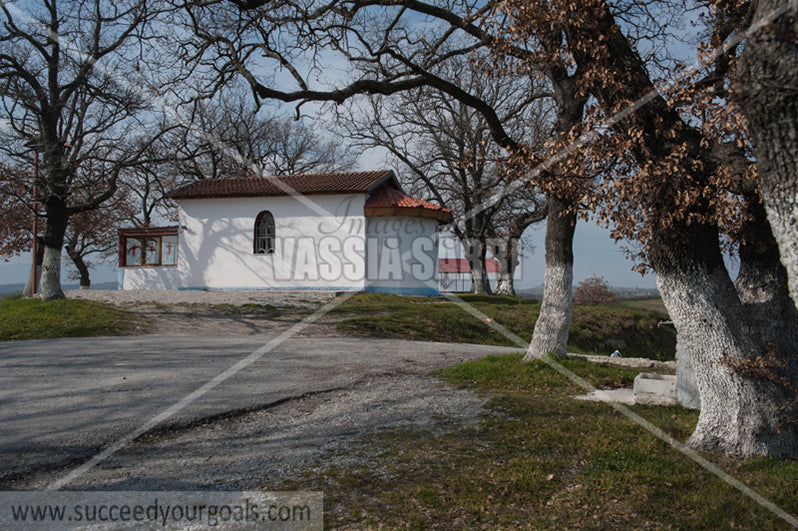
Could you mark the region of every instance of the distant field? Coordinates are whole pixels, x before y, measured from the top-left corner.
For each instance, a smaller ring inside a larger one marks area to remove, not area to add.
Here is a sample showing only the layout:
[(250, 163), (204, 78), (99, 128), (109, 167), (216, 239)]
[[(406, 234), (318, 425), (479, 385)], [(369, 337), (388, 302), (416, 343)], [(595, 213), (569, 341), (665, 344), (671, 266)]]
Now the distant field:
[(623, 304), (629, 307), (635, 308), (639, 308), (658, 312), (667, 317), (668, 313), (663, 302), (660, 298), (651, 298), (653, 299), (635, 300), (623, 301)]

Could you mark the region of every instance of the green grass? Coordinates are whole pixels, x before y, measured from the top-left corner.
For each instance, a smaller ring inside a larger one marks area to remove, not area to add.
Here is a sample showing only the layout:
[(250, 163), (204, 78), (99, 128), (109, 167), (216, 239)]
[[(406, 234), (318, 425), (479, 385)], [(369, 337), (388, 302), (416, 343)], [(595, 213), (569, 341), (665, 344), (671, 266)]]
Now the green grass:
[[(486, 344), (491, 345), (518, 346), (486, 324), (445, 299), (364, 293), (354, 296), (332, 311), (347, 317), (336, 326), (345, 333), (362, 336)], [(633, 304), (624, 303), (594, 306), (574, 306), (572, 326), (569, 339), (569, 349), (573, 352), (608, 355), (617, 349), (626, 357), (643, 357), (660, 360), (675, 359), (675, 330), (671, 327), (657, 327), (660, 321), (668, 318), (658, 310), (637, 306), (637, 301)], [(461, 295), (462, 300), (518, 336), (525, 342), (529, 341), (540, 310), (540, 302), (516, 297)]]
[(117, 310), (107, 305), (91, 301), (75, 300), (61, 300), (44, 303), (39, 299), (23, 299), (20, 295), (0, 299), (0, 340), (42, 339), (68, 337), (113, 336), (126, 334), (145, 323), (134, 314)]
[[(439, 374), (453, 385), (470, 388), (489, 397), (488, 413), (478, 426), (463, 426), (453, 423), (436, 432), (404, 428), (365, 438), (341, 452), (360, 466), (332, 467), (325, 465), (332, 456), (312, 467), (312, 471), (280, 488), (324, 490), (326, 528), (498, 529), (787, 529), (787, 524), (605, 404), (573, 400), (579, 388), (542, 362), (522, 364), (519, 355), (489, 357), (451, 367)], [(710, 460), (792, 514), (798, 513), (798, 497), (793, 496), (798, 479), (798, 463), (759, 459), (740, 461), (708, 454)], [(637, 413), (680, 440), (687, 439), (697, 420), (697, 413), (678, 407), (633, 407)], [(594, 365), (578, 360), (564, 360), (563, 365), (600, 387), (616, 385), (619, 381), (630, 383), (638, 371)]]

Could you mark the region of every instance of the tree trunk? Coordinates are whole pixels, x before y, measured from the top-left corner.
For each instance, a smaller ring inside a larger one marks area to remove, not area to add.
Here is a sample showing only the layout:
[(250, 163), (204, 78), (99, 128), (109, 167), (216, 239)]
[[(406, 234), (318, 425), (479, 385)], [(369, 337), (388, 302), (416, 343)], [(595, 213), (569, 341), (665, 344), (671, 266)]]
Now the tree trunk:
[(67, 208), (65, 202), (59, 197), (54, 195), (46, 203), (47, 216), (44, 237), (44, 253), (42, 265), (42, 273), (41, 292), (43, 301), (51, 301), (65, 298), (61, 283), (61, 255), (68, 222)]
[(61, 286), (61, 278), (60, 274), (61, 266), (61, 249), (45, 246), (44, 258), (42, 266), (41, 289), (41, 294), (42, 300), (47, 301), (57, 300), (66, 298)]
[(536, 321), (532, 340), (523, 361), (531, 361), (542, 357), (550, 353), (563, 358), (567, 353), (568, 335), (572, 319), (573, 261), (573, 238), (577, 216), (576, 209), (571, 209), (569, 202), (548, 194), (548, 215), (545, 242), (545, 259), (544, 294), (539, 317)]
[(465, 254), (471, 269), (472, 279), (472, 292), (476, 294), (492, 294), (490, 284), (485, 265), (486, 250), (487, 251), (485, 242), (477, 238), (467, 238), (464, 242)]
[(88, 267), (83, 258), (73, 245), (67, 245), (66, 248), (67, 253), (78, 271), (80, 279), (80, 289), (90, 289), (91, 282), (90, 279), (90, 272)]
[(794, 421), (794, 393), (779, 381), (785, 362), (764, 344), (760, 335), (755, 333), (756, 323), (752, 323), (722, 261), (716, 228), (693, 223), (689, 228), (685, 225), (673, 228), (658, 236), (652, 246), (652, 264), (657, 274), (657, 283), (664, 302), (677, 331), (679, 339), (689, 354), (701, 400), (701, 410), (697, 425), (687, 444), (699, 450), (724, 452), (741, 457), (757, 455), (779, 457), (796, 456), (798, 427)]
[[(798, 313), (789, 293), (787, 273), (779, 258), (779, 250), (768, 221), (765, 209), (758, 197), (748, 198), (748, 207), (749, 220), (745, 225), (741, 236), (740, 253), (740, 269), (735, 284), (739, 297), (745, 307), (750, 324), (751, 333), (758, 334), (763, 345), (773, 345), (783, 357), (791, 357), (798, 353)], [(792, 363), (789, 368), (793, 379), (798, 371), (798, 363)]]
[[(650, 262), (657, 275), (658, 286), (681, 343), (689, 351), (701, 400), (701, 410), (697, 427), (687, 443), (701, 450), (724, 451), (737, 456), (794, 456), (798, 447), (798, 425), (795, 421), (795, 390), (782, 379), (790, 358), (763, 344), (763, 335), (756, 331), (723, 263), (717, 226), (696, 221), (712, 210), (708, 202), (701, 200), (685, 208), (680, 206), (680, 196), (687, 186), (708, 185), (716, 165), (700, 133), (688, 124), (660, 97), (654, 97), (614, 126), (619, 130), (635, 126), (644, 145), (632, 152), (641, 164), (657, 161), (667, 162), (676, 148), (689, 156), (681, 164), (685, 178), (671, 168), (655, 195), (647, 196), (652, 236), (648, 245)], [(605, 110), (636, 100), (654, 88), (645, 66), (620, 29), (606, 3), (598, 3), (590, 28), (564, 19), (567, 38), (579, 68), (591, 68), (601, 62), (601, 68), (609, 68), (609, 77), (595, 76), (596, 84), (589, 89)], [(773, 112), (794, 114), (795, 102), (780, 104), (771, 100), (760, 102), (763, 114)], [(594, 54), (592, 44), (612, 52), (604, 56)], [(783, 235), (785, 227), (772, 223), (774, 233)], [(680, 207), (683, 213), (676, 221), (671, 214)], [(772, 133), (786, 143), (774, 127)], [(781, 61), (783, 57), (770, 54), (774, 60)], [(780, 87), (796, 87), (793, 81)], [(793, 173), (781, 179), (795, 179)], [(796, 150), (784, 155), (795, 157)], [(695, 168), (702, 168), (705, 174), (698, 173)], [(794, 168), (795, 160), (786, 166)], [(798, 134), (791, 141), (798, 142)]]
[(518, 265), (521, 248), (521, 239), (526, 229), (534, 223), (541, 221), (547, 217), (548, 207), (544, 202), (536, 201), (534, 207), (527, 211), (513, 215), (510, 219), (506, 238), (492, 240), (493, 253), (499, 264), (499, 269), (497, 277), (497, 285), (494, 293), (498, 294), (515, 296), (514, 281), (514, 276)]
[(741, 105), (747, 116), (755, 150), (761, 189), (771, 227), (779, 248), (782, 262), (789, 278), (789, 292), (794, 303), (798, 305), (798, 198), (798, 78), (798, 47), (795, 42), (798, 31), (798, 5), (780, 0), (762, 0), (758, 3), (754, 21), (768, 16), (780, 7), (786, 11), (772, 23), (764, 25), (746, 39), (738, 73)]
[(494, 247), (494, 255), (499, 264), (496, 287), (493, 294), (515, 296), (516, 294), (514, 287), (514, 275), (518, 262), (520, 239), (511, 237), (504, 241), (498, 242)]

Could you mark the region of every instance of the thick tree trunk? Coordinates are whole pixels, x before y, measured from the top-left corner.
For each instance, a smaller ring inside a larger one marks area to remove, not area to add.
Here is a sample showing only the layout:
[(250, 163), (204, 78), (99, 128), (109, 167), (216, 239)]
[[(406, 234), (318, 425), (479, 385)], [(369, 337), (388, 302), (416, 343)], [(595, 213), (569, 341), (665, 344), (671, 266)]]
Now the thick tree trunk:
[(515, 270), (520, 260), (518, 260), (520, 239), (511, 237), (505, 241), (497, 243), (494, 247), (494, 255), (499, 264), (496, 287), (493, 294), (515, 296), (514, 281)]
[[(741, 235), (740, 254), (740, 269), (735, 284), (739, 297), (745, 308), (750, 323), (751, 333), (758, 334), (762, 343), (776, 348), (782, 357), (794, 357), (798, 351), (798, 311), (790, 297), (786, 270), (780, 261), (778, 247), (769, 225), (764, 207), (757, 198), (749, 198), (748, 203), (749, 219)], [(798, 372), (798, 363), (793, 362), (789, 367), (793, 379)]]
[(57, 196), (52, 196), (46, 204), (47, 219), (44, 236), (44, 253), (42, 265), (42, 275), (41, 290), (42, 300), (47, 301), (65, 299), (61, 284), (61, 255), (68, 222), (67, 208), (65, 202)]
[(44, 258), (42, 266), (41, 289), (41, 296), (42, 300), (47, 301), (57, 300), (66, 298), (61, 286), (61, 278), (60, 274), (61, 266), (61, 249), (45, 246)]
[(468, 238), (464, 241), (465, 255), (471, 269), (472, 281), (472, 292), (476, 294), (492, 294), (491, 288), (485, 265), (487, 247), (485, 243), (477, 238)]
[(90, 272), (88, 267), (80, 253), (76, 249), (73, 245), (67, 245), (66, 248), (67, 253), (78, 271), (80, 279), (80, 289), (90, 289), (91, 282), (90, 279)]
[(664, 302), (692, 364), (701, 400), (701, 410), (696, 428), (688, 441), (689, 445), (700, 450), (719, 451), (742, 457), (761, 455), (779, 457), (794, 456), (798, 450), (798, 427), (794, 421), (794, 393), (778, 379), (784, 370), (782, 359), (764, 344), (749, 316), (723, 264), (715, 228), (692, 224), (689, 231), (686, 227), (676, 227), (657, 238), (652, 248), (652, 262), (657, 274), (657, 283)]
[(772, 14), (778, 7), (786, 10), (775, 21), (758, 29), (746, 41), (738, 71), (741, 105), (748, 119), (756, 155), (761, 189), (771, 227), (780, 250), (781, 260), (787, 271), (790, 295), (794, 303), (798, 305), (798, 45), (795, 40), (798, 33), (798, 5), (780, 0), (760, 0), (754, 19), (759, 20)]
[(550, 194), (548, 198), (548, 215), (545, 242), (545, 257), (544, 294), (539, 317), (536, 321), (532, 340), (523, 361), (531, 361), (542, 357), (550, 353), (563, 358), (567, 353), (568, 335), (572, 319), (573, 263), (573, 238), (577, 216), (576, 209), (570, 208), (570, 203)]
[[(653, 231), (649, 247), (649, 255), (666, 308), (675, 325), (679, 339), (690, 354), (702, 407), (697, 426), (688, 443), (697, 449), (725, 451), (738, 456), (795, 456), (798, 448), (798, 425), (795, 413), (795, 391), (781, 379), (790, 360), (763, 343), (763, 336), (751, 321), (722, 261), (717, 227), (695, 221), (712, 210), (708, 202), (699, 202), (684, 209), (679, 200), (685, 189), (706, 185), (717, 164), (706, 147), (701, 133), (686, 123), (659, 97), (654, 97), (614, 126), (619, 130), (634, 126), (644, 144), (633, 152), (641, 165), (655, 161), (668, 162), (676, 150), (688, 155), (680, 172), (670, 168), (665, 179), (657, 178), (658, 192), (648, 196), (649, 224)], [(621, 31), (606, 3), (597, 3), (592, 26), (564, 21), (567, 38), (579, 68), (599, 67), (604, 70), (590, 90), (606, 110), (639, 98), (654, 88), (644, 64)], [(763, 113), (794, 113), (794, 107), (771, 100), (759, 102)], [(783, 237), (789, 226), (772, 223), (774, 233)], [(770, 134), (778, 136), (779, 149), (789, 144), (774, 127)], [(794, 160), (783, 164), (794, 169), (796, 150), (785, 154)], [(788, 85), (777, 84), (794, 94), (795, 77)], [(780, 176), (780, 183), (796, 178), (794, 172)], [(607, 55), (594, 54), (592, 42), (597, 49), (610, 51)], [(682, 208), (682, 215), (674, 221), (672, 213)], [(773, 61), (781, 61), (783, 54), (771, 54)], [(703, 168), (704, 175), (697, 173), (696, 168)], [(798, 134), (791, 141), (798, 142)]]

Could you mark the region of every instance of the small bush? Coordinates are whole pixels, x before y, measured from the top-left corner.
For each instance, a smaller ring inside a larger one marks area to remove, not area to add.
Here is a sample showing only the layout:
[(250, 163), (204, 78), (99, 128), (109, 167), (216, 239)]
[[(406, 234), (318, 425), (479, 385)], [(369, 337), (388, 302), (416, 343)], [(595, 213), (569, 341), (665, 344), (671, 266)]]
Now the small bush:
[(600, 276), (594, 276), (580, 282), (574, 294), (573, 299), (573, 304), (587, 305), (610, 304), (616, 302), (615, 294), (610, 290), (608, 285), (604, 278)]

